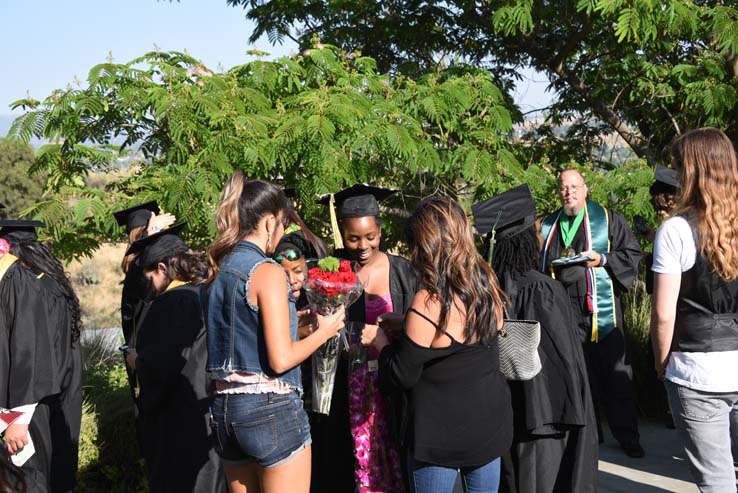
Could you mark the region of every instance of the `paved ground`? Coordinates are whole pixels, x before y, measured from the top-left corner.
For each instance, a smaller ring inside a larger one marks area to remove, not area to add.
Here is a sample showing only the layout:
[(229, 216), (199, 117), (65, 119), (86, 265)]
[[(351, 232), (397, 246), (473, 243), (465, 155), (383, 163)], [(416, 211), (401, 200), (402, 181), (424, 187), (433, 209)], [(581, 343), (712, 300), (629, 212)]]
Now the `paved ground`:
[[(640, 429), (642, 445), (646, 451), (646, 457), (639, 459), (633, 459), (626, 456), (613, 439), (608, 437), (599, 449), (599, 476), (598, 493), (698, 493), (698, 489), (692, 481), (686, 460), (683, 453), (675, 430), (668, 429), (660, 423), (651, 423), (641, 423)], [(461, 485), (457, 482), (454, 493), (462, 493)]]
[(604, 444), (600, 446), (599, 477), (599, 492), (604, 493), (697, 493), (698, 489), (693, 482), (676, 431), (668, 429), (660, 423), (641, 423), (640, 429), (642, 445), (646, 451), (646, 457), (639, 459), (633, 459), (626, 456), (612, 438), (607, 438)]

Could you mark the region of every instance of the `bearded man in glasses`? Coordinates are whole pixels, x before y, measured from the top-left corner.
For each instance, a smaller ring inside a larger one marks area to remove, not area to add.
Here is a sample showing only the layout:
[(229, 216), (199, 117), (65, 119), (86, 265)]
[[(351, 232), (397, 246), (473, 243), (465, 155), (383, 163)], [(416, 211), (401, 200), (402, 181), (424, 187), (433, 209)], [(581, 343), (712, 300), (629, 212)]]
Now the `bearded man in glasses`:
[(598, 434), (603, 442), (599, 411), (603, 407), (611, 432), (626, 454), (631, 457), (641, 457), (645, 454), (639, 440), (637, 410), (632, 381), (632, 370), (627, 355), (621, 295), (630, 288), (637, 276), (642, 253), (637, 239), (623, 216), (587, 199), (588, 189), (583, 177), (576, 169), (565, 169), (559, 176), (558, 180), (561, 208), (546, 218), (542, 225), (543, 245), (542, 270), (562, 282), (575, 309), (575, 329), (583, 345), (598, 424)]

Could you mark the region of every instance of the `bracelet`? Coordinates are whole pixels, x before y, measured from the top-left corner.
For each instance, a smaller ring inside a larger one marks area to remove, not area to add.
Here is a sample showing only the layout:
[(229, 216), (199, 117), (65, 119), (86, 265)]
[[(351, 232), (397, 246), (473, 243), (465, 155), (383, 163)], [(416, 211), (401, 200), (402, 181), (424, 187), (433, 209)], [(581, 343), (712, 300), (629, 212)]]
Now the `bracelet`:
[(600, 262), (598, 266), (600, 267), (604, 267), (607, 263), (607, 259), (606, 254), (602, 253), (601, 254), (601, 258)]

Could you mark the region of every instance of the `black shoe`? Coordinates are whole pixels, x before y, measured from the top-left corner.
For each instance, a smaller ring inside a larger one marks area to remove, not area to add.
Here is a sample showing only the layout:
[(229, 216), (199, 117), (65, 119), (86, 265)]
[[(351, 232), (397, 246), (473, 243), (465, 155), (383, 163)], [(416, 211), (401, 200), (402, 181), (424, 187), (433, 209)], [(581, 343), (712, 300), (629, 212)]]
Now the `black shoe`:
[(627, 456), (633, 458), (641, 458), (645, 456), (645, 452), (641, 445), (637, 442), (632, 442), (634, 443), (629, 443), (621, 444), (621, 447)]

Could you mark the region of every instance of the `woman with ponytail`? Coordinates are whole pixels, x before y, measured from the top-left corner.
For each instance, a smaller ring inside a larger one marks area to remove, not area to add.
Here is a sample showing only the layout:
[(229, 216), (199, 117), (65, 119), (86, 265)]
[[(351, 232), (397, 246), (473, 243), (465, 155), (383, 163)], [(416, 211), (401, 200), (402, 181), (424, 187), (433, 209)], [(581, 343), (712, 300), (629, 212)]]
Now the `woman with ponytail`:
[(211, 407), (216, 448), (222, 459), (231, 493), (276, 492), (308, 493), (310, 484), (311, 444), (309, 423), (299, 395), (302, 389), (299, 364), (327, 340), (337, 335), (342, 325), (343, 311), (327, 317), (317, 316), (317, 329), (303, 340), (298, 338), (295, 302), (284, 269), (270, 258), (284, 231), (285, 197), (281, 190), (267, 181), (247, 180), (237, 171), (225, 185), (216, 221), (219, 236), (208, 252), (210, 270), (205, 301), (208, 348), (207, 370), (215, 381), (216, 394)]
[(452, 492), (458, 471), (461, 471), (465, 492), (496, 492), (499, 484), (500, 456), (510, 447), (512, 436), (512, 418), (509, 388), (499, 369), (497, 334), (502, 325), (504, 295), (500, 289), (493, 271), (476, 250), (471, 230), (463, 211), (451, 198), (431, 197), (421, 202), (408, 221), (407, 238), (413, 267), (419, 272), (421, 287), (405, 317), (405, 331), (392, 345), (380, 328), (372, 343), (380, 352), (379, 375), (383, 390), (403, 389), (409, 397), (411, 414), (407, 418), (405, 430), (411, 492)]

